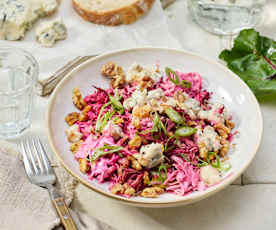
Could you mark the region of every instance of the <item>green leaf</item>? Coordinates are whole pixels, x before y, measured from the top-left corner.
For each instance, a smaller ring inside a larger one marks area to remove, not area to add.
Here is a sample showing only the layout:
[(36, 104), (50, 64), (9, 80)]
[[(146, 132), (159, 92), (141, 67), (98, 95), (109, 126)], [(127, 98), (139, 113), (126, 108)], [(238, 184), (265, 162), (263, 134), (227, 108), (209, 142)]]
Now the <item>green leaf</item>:
[(250, 88), (256, 96), (257, 98), (261, 98), (272, 95), (276, 95), (276, 42), (269, 38), (262, 36), (258, 32), (253, 29), (247, 29), (242, 31), (241, 31), (237, 38), (235, 39), (233, 48), (230, 50), (224, 50), (220, 53), (219, 58), (227, 63), (227, 67), (240, 77)]
[(122, 149), (123, 151), (123, 147), (119, 146), (113, 146), (106, 144), (105, 143), (103, 147), (96, 148), (93, 153), (93, 154), (90, 158), (91, 161), (95, 161), (99, 159), (101, 157), (108, 154), (121, 151)]

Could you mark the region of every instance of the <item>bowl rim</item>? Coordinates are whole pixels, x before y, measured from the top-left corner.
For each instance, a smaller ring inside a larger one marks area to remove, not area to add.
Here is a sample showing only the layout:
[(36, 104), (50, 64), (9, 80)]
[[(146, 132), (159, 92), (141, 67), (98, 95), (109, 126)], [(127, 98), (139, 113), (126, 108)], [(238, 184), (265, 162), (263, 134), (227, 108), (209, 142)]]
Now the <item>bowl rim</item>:
[[(222, 190), (233, 182), (246, 170), (253, 160), (260, 146), (263, 134), (263, 119), (261, 111), (260, 106), (255, 96), (246, 84), (236, 75), (225, 66), (213, 60), (185, 50), (159, 47), (139, 47), (141, 48), (122, 49), (116, 50), (109, 52), (103, 54), (89, 59), (73, 69), (61, 80), (55, 89), (51, 96), (46, 113), (47, 131), (48, 140), (50, 144), (51, 148), (57, 157), (62, 166), (76, 179), (84, 185), (93, 191), (112, 199), (122, 202), (129, 205), (144, 207), (169, 207), (189, 204), (206, 198)], [(102, 190), (95, 187), (84, 179), (74, 173), (66, 164), (62, 157), (59, 153), (54, 143), (53, 136), (51, 132), (51, 121), (50, 117), (53, 107), (54, 102), (59, 91), (68, 80), (76, 73), (81, 69), (87, 66), (97, 60), (103, 59), (112, 55), (138, 51), (163, 51), (181, 53), (187, 55), (193, 56), (220, 68), (228, 74), (233, 77), (241, 83), (246, 88), (248, 92), (248, 96), (251, 97), (253, 103), (255, 103), (257, 109), (256, 114), (260, 123), (260, 130), (258, 138), (254, 152), (252, 156), (245, 165), (226, 179), (221, 182), (217, 185), (209, 188), (206, 193), (200, 194), (196, 194), (192, 197), (185, 198), (185, 196), (180, 200), (170, 200), (165, 202), (161, 201), (154, 201), (148, 202), (133, 200), (120, 196), (115, 195), (109, 192), (102, 191)]]

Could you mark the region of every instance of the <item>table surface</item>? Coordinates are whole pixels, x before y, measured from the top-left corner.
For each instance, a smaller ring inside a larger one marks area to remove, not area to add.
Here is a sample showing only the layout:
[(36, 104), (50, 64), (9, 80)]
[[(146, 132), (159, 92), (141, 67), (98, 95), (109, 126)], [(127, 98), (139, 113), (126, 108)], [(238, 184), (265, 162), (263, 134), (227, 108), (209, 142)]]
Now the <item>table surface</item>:
[[(76, 198), (72, 204), (73, 208), (88, 213), (113, 226), (118, 229), (122, 230), (131, 228), (132, 230), (141, 229), (145, 230), (149, 229), (153, 230), (184, 229), (189, 228), (198, 230), (209, 229), (244, 229), (244, 226), (249, 229), (275, 229), (274, 222), (276, 215), (276, 157), (273, 155), (276, 154), (275, 136), (276, 132), (276, 100), (272, 100), (261, 104), (264, 121), (264, 135), (261, 146), (254, 161), (242, 176), (232, 185), (215, 195), (198, 203), (178, 208), (150, 209), (130, 207), (104, 197), (88, 189), (82, 185), (78, 185), (76, 192)], [(185, 0), (179, 0), (169, 7), (166, 11), (171, 32), (186, 50), (192, 51), (218, 61), (217, 57), (221, 50), (230, 46), (231, 42), (231, 38), (227, 37), (222, 37), (210, 34), (198, 27), (191, 19), (187, 11)], [(276, 1), (270, 0), (266, 6), (266, 17), (263, 25), (257, 29), (268, 36), (276, 38)], [(47, 138), (45, 135), (45, 130), (41, 128), (41, 112), (45, 110), (48, 100), (47, 98), (36, 98), (36, 111), (32, 128), (28, 131), (28, 135), (40, 135), (47, 143)]]

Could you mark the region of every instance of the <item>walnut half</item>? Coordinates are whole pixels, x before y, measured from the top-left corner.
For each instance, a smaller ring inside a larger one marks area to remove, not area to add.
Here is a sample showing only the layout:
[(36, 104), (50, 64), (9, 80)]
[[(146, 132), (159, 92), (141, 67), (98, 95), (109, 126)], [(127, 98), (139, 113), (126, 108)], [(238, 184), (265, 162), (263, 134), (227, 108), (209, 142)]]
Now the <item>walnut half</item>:
[(138, 106), (134, 107), (133, 111), (132, 112), (133, 116), (141, 119), (144, 118), (146, 118), (150, 116), (151, 108), (151, 106), (149, 105), (145, 105), (143, 106)]
[(139, 83), (139, 87), (141, 91), (144, 91), (144, 89), (147, 89), (153, 86), (154, 82), (152, 78), (148, 76), (144, 76), (140, 81)]
[(75, 154), (79, 149), (81, 145), (83, 142), (81, 139), (80, 141), (73, 143), (70, 145), (70, 151)]
[(109, 62), (103, 66), (101, 70), (101, 74), (104, 76), (112, 78), (113, 77), (117, 75), (124, 75), (123, 69), (119, 66), (116, 64), (112, 62)]
[(208, 150), (204, 142), (200, 142), (199, 144), (199, 148), (200, 156), (201, 158), (206, 159), (208, 151)]
[(102, 67), (101, 71), (102, 75), (107, 77), (112, 78), (111, 84), (112, 88), (116, 88), (121, 87), (125, 84), (125, 75), (123, 70), (122, 67), (121, 67), (116, 64), (112, 62), (109, 62)]
[(164, 189), (160, 187), (156, 187), (158, 186), (154, 187), (150, 187), (146, 188), (142, 191), (141, 196), (148, 198), (155, 198), (159, 196), (160, 194), (164, 193)]
[(80, 114), (76, 112), (73, 112), (69, 114), (65, 117), (65, 120), (69, 126), (72, 126), (73, 125), (79, 120)]
[(125, 83), (125, 76), (123, 75), (115, 75), (112, 79), (111, 84), (112, 88), (116, 88), (120, 87), (118, 88), (122, 87)]
[(133, 156), (128, 156), (127, 158), (131, 163), (131, 167), (134, 169), (139, 170), (137, 171), (142, 170), (142, 165), (138, 162), (137, 158), (136, 160)]
[(82, 97), (80, 90), (78, 88), (74, 88), (73, 90), (73, 94), (72, 99), (74, 105), (80, 110), (82, 110), (86, 105), (86, 103)]
[(85, 106), (79, 117), (80, 122), (81, 121), (85, 121), (88, 120), (88, 113), (91, 109), (91, 106), (87, 105), (88, 106)]
[(111, 188), (111, 192), (114, 194), (124, 194), (129, 196), (133, 196), (135, 193), (135, 189), (126, 183), (122, 185), (118, 183), (112, 186), (114, 187)]
[(230, 145), (229, 141), (226, 141), (228, 140), (222, 138), (220, 142), (222, 146), (222, 147), (219, 152), (220, 156), (225, 157), (230, 147)]
[(142, 145), (142, 140), (140, 136), (136, 135), (132, 140), (130, 140), (128, 144), (130, 148), (136, 148), (140, 147), (141, 143)]
[(83, 158), (85, 159), (80, 159), (79, 161), (80, 165), (79, 165), (80, 167), (80, 171), (83, 173), (85, 173), (89, 171), (90, 170), (90, 166), (87, 159)]
[(230, 133), (231, 131), (231, 129), (227, 127), (223, 124), (221, 123), (219, 123), (214, 126), (215, 129), (219, 134), (222, 138), (226, 139)]

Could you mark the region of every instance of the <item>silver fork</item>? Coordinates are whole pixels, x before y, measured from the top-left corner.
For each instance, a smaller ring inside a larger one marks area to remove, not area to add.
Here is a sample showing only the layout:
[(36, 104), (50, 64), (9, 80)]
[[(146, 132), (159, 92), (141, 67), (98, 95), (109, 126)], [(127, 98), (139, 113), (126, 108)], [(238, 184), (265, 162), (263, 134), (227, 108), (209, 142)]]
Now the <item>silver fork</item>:
[(36, 139), (26, 140), (21, 142), (21, 146), (22, 150), (25, 169), (27, 175), (31, 183), (35, 184), (41, 187), (48, 189), (53, 204), (56, 209), (61, 221), (64, 226), (66, 230), (77, 230), (77, 229), (74, 223), (71, 215), (67, 207), (63, 197), (62, 197), (54, 186), (56, 181), (56, 176), (54, 171), (47, 156), (43, 146), (40, 140), (37, 137)]

